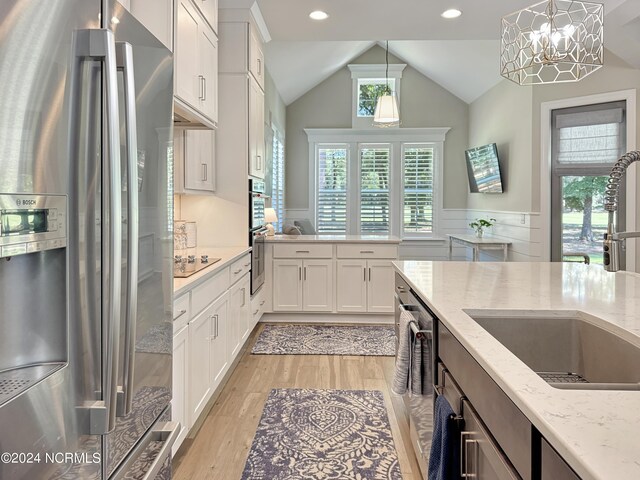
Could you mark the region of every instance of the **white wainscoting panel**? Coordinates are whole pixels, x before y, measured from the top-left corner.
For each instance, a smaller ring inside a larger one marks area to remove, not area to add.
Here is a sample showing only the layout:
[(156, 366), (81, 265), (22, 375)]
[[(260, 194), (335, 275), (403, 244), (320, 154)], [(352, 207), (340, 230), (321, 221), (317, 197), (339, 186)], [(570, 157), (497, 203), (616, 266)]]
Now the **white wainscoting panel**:
[[(436, 237), (424, 240), (405, 240), (400, 244), (399, 253), (400, 260), (447, 260), (449, 252), (448, 233), (467, 234), (474, 234), (473, 230), (468, 225), (477, 218), (496, 218), (496, 225), (486, 230), (486, 234), (491, 235), (512, 243), (509, 249), (509, 261), (542, 261), (542, 234), (540, 214), (528, 212), (513, 212), (465, 209), (443, 209), (440, 216), (440, 231)], [(312, 219), (314, 213), (306, 209), (287, 209), (285, 215), (287, 222), (292, 224), (294, 220), (307, 218)], [(454, 244), (452, 259), (458, 261), (472, 260), (472, 255), (471, 249)], [(502, 261), (502, 252), (496, 251), (486, 251), (481, 253), (480, 261)]]

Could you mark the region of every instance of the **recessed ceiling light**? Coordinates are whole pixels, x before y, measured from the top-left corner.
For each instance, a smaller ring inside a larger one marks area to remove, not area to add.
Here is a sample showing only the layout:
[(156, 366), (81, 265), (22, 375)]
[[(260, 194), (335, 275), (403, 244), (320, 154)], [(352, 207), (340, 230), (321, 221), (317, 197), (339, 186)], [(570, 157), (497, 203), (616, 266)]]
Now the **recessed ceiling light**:
[(446, 19), (453, 19), (458, 17), (461, 16), (462, 12), (460, 10), (451, 8), (445, 11), (441, 14), (442, 17)]
[(309, 17), (314, 20), (324, 20), (328, 18), (329, 16), (326, 12), (318, 10), (314, 11), (309, 14)]

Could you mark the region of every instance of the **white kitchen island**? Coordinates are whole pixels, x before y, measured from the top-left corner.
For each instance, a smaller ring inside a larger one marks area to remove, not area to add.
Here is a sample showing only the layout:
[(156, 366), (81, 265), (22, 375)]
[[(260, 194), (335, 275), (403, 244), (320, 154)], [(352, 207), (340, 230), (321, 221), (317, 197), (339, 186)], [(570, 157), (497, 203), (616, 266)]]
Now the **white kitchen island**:
[(640, 347), (640, 275), (625, 272), (607, 273), (601, 267), (567, 263), (511, 263), (417, 262), (396, 262), (396, 269), (421, 299), (432, 311), (442, 324), (501, 389), (565, 462), (584, 480), (640, 479), (640, 391), (604, 390), (566, 390), (552, 387), (469, 316), (469, 310), (511, 310), (523, 315), (545, 312), (549, 315), (574, 315), (576, 311), (589, 315), (590, 321)]
[(394, 274), (392, 262), (398, 258), (399, 237), (383, 235), (277, 235), (266, 239), (265, 265), (268, 306), (266, 321), (381, 323), (392, 323)]

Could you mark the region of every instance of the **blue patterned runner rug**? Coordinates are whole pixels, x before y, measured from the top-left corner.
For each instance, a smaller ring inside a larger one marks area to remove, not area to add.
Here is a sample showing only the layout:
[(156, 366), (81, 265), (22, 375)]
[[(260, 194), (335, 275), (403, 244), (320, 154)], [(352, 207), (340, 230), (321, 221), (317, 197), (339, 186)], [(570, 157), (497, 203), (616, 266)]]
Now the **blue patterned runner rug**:
[(393, 326), (329, 326), (307, 325), (266, 325), (260, 334), (252, 350), (251, 354), (288, 355), (332, 355), (395, 356), (395, 332)]
[(299, 479), (332, 480), (403, 480), (388, 418), (383, 395), (381, 391), (288, 389), (275, 389), (270, 392), (242, 475), (242, 480), (285, 480)]

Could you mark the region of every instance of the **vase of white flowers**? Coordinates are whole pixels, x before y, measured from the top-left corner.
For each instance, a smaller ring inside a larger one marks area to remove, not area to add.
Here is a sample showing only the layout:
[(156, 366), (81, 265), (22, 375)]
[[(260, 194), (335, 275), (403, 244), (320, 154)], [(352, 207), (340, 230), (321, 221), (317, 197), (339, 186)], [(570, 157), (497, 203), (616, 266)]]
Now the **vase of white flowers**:
[(487, 219), (476, 218), (473, 222), (468, 225), (474, 229), (477, 238), (483, 238), (484, 230), (486, 228), (492, 227), (496, 223), (496, 219), (493, 218)]

